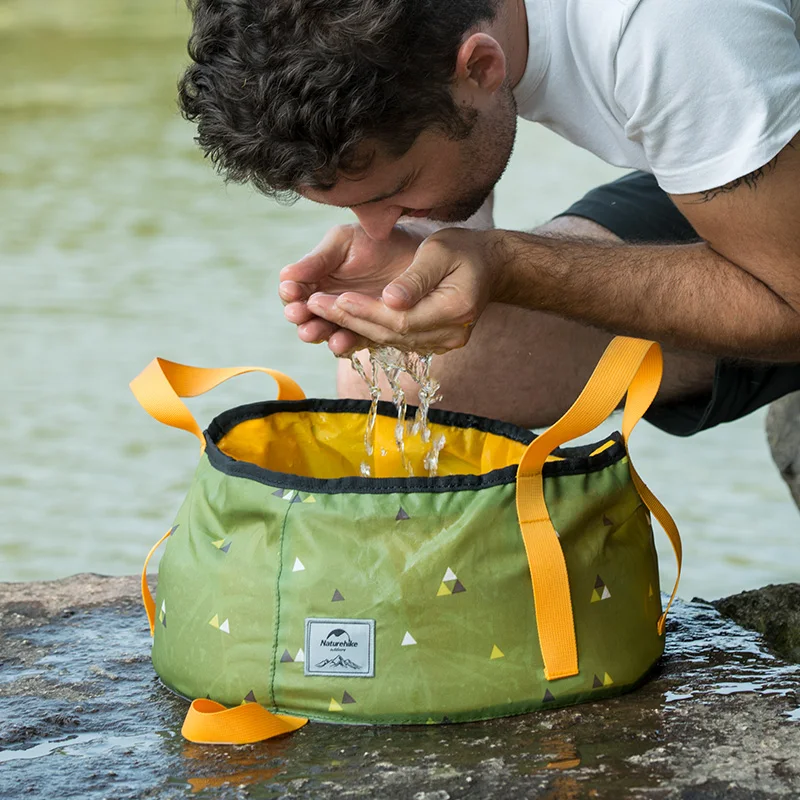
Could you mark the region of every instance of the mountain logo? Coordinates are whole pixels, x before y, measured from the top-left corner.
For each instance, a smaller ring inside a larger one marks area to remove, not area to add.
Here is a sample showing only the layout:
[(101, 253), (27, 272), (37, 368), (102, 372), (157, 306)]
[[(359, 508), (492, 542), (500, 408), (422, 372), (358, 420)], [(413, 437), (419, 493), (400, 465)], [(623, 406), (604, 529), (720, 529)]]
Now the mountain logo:
[(305, 649), (304, 674), (308, 676), (373, 677), (375, 672), (375, 619), (327, 618), (305, 618)]
[(338, 654), (334, 659), (326, 659), (314, 665), (316, 669), (331, 668), (337, 669), (336, 668), (355, 671), (362, 671), (362, 666)]

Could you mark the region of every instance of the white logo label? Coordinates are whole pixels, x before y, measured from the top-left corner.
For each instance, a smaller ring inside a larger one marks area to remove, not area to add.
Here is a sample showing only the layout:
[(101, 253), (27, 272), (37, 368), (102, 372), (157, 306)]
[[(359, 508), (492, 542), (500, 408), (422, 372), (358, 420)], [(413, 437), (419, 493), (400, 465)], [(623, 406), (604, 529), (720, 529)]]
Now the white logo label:
[(374, 677), (374, 642), (375, 620), (369, 619), (344, 619), (306, 618), (305, 623), (305, 652), (304, 673), (308, 676), (329, 676)]

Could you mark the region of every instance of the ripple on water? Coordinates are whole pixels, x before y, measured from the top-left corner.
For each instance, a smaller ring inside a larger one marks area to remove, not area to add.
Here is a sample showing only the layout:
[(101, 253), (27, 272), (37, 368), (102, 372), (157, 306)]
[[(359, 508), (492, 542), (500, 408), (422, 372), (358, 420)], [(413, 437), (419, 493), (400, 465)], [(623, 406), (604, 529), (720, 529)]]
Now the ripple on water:
[(106, 756), (119, 749), (144, 751), (159, 744), (162, 739), (156, 733), (128, 736), (111, 736), (101, 732), (73, 734), (41, 742), (29, 748), (0, 750), (0, 763), (40, 758), (57, 753), (68, 756)]
[(742, 628), (732, 621), (720, 616), (712, 605), (701, 602), (685, 603), (677, 602), (675, 609), (678, 618), (669, 624), (665, 657), (677, 657), (686, 665), (684, 682), (665, 693), (665, 703), (672, 704), (713, 694), (728, 695), (743, 693), (788, 696), (795, 694), (800, 665), (785, 663), (764, 649), (762, 638), (757, 634)]

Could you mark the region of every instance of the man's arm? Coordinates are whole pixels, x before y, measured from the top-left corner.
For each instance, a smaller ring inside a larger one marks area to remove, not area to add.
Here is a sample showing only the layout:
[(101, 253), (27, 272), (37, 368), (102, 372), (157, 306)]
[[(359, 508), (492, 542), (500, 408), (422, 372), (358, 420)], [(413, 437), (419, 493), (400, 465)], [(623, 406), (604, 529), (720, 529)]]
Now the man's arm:
[[(317, 294), (308, 299), (311, 311), (364, 340), (424, 352), (442, 352), (465, 345), (473, 324), (489, 301), (549, 312), (615, 333), (653, 339), (677, 349), (723, 356), (800, 363), (800, 228), (795, 207), (800, 181), (800, 138), (786, 146), (772, 167), (727, 191), (672, 197), (706, 242), (694, 245), (643, 246), (547, 237), (501, 230), (487, 231), (442, 230), (424, 241), (408, 269), (384, 289), (381, 302), (349, 291), (336, 298)], [(346, 352), (353, 340), (328, 342), (334, 353)]]
[(504, 232), (495, 249), (504, 266), (497, 274), (501, 282), (493, 300), (548, 311), (614, 332), (654, 339), (677, 348), (719, 355), (782, 361), (800, 361), (800, 224), (797, 200), (800, 193), (800, 137), (796, 137), (771, 164), (754, 174), (713, 192), (673, 196), (673, 200), (706, 242), (698, 245), (668, 246), (640, 246), (569, 241)]

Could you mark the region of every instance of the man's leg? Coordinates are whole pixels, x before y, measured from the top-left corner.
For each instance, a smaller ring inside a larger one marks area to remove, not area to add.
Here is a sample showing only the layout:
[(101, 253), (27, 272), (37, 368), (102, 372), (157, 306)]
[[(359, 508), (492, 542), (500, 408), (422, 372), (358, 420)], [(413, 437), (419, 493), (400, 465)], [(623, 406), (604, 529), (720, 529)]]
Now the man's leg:
[[(432, 371), (441, 384), (442, 401), (437, 407), (500, 419), (528, 427), (544, 427), (555, 421), (576, 399), (611, 338), (607, 333), (550, 315), (504, 305), (490, 304), (477, 324), (466, 347), (434, 358)], [(707, 355), (667, 353), (665, 357), (665, 375), (656, 403), (671, 403), (690, 396), (710, 394), (716, 363)], [(618, 238), (606, 228), (588, 219), (562, 215), (537, 231), (554, 235), (613, 240)], [(369, 397), (365, 385), (346, 360), (339, 364), (338, 389), (340, 397)], [(408, 382), (409, 397), (415, 397), (414, 385)], [(384, 399), (392, 397), (384, 382)]]

